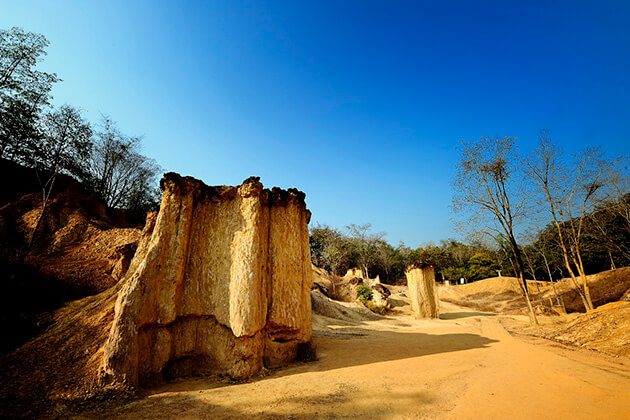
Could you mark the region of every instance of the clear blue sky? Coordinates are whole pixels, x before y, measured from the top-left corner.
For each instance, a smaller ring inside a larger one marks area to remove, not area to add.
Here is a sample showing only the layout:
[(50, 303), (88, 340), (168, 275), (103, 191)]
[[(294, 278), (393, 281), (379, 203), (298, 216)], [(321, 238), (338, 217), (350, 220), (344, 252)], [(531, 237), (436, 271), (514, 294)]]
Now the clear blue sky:
[(350, 223), (371, 222), (377, 231), (385, 231), (393, 245), (402, 239), (411, 246), (455, 236), (450, 214), (451, 184), (460, 139), (505, 134), (517, 136), (526, 150), (534, 144), (540, 128), (548, 128), (556, 142), (572, 153), (588, 145), (602, 145), (610, 154), (626, 154), (630, 141), (630, 1), (553, 2), (325, 1), (253, 1), (1, 1), (0, 27), (19, 26), (45, 35), (51, 43), (43, 69), (57, 72), (63, 80), (54, 90), (55, 102), (76, 105), (94, 122), (102, 112), (114, 118), (125, 133), (144, 136), (144, 152), (168, 170), (199, 177), (209, 184), (237, 184), (250, 175), (259, 175), (266, 186), (297, 187), (306, 192), (314, 221), (342, 227)]

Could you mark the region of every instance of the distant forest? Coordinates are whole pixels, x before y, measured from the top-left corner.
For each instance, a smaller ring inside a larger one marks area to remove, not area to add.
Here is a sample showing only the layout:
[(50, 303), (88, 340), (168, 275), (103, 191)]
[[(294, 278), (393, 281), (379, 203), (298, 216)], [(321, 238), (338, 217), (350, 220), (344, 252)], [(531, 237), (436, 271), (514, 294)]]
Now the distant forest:
[[(311, 251), (313, 264), (342, 276), (350, 268), (367, 266), (370, 278), (379, 275), (382, 281), (393, 283), (404, 280), (406, 267), (415, 264), (429, 264), (435, 267), (437, 281), (456, 280), (462, 277), (470, 281), (497, 276), (499, 269), (502, 276), (517, 276), (510, 250), (503, 236), (497, 242), (473, 240), (466, 243), (452, 239), (443, 240), (436, 244), (429, 244), (413, 249), (403, 244), (394, 247), (385, 240), (383, 234), (370, 234), (369, 229), (362, 235), (356, 235), (354, 228), (344, 232), (327, 225), (311, 227)], [(630, 193), (622, 197), (623, 203), (602, 204), (585, 219), (582, 243), (586, 272), (590, 274), (613, 268), (630, 265), (630, 222), (619, 213), (620, 208), (630, 209)], [(521, 247), (525, 258), (527, 278), (548, 281), (551, 277), (555, 280), (568, 277), (554, 224), (549, 224), (536, 234), (532, 241)]]

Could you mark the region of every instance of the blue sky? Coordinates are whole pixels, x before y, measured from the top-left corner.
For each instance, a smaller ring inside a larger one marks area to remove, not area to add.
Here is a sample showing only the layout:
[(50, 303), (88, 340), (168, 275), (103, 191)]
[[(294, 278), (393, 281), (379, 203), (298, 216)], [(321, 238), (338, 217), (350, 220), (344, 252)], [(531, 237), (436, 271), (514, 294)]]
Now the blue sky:
[(314, 223), (327, 223), (335, 227), (370, 222), (394, 244), (401, 240), (413, 246), (457, 235), (451, 220), (451, 186), (460, 140), (489, 135), (517, 135), (525, 151), (534, 146), (540, 128), (549, 129), (555, 142), (569, 152), (599, 144), (611, 155), (626, 154), (630, 141), (630, 1), (565, 2), (401, 1), (257, 1), (0, 1), (0, 28), (19, 27), (46, 35), (51, 45), (42, 68), (56, 72), (63, 80), (54, 90), (55, 102), (79, 106), (93, 122), (103, 113), (111, 116), (127, 134), (144, 136), (144, 151), (166, 170), (196, 176), (209, 184), (236, 184), (251, 175), (260, 175), (265, 186), (297, 187), (306, 192)]

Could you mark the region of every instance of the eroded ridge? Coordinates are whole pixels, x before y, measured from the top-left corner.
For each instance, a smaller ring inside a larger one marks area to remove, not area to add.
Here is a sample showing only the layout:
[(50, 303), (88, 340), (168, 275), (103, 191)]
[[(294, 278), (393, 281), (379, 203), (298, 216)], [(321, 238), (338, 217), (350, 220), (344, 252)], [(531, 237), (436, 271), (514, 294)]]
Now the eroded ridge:
[(102, 375), (104, 381), (120, 381), (132, 385), (148, 385), (164, 378), (197, 374), (223, 374), (236, 379), (249, 377), (264, 367), (276, 367), (295, 360), (300, 346), (310, 342), (312, 329), (310, 294), (311, 281), (308, 224), (311, 213), (306, 209), (304, 193), (297, 190), (264, 189), (258, 178), (249, 178), (239, 186), (208, 186), (196, 179), (168, 172), (161, 181), (163, 193), (160, 209), (152, 232), (146, 232), (123, 283), (116, 303), (114, 322), (105, 348)]

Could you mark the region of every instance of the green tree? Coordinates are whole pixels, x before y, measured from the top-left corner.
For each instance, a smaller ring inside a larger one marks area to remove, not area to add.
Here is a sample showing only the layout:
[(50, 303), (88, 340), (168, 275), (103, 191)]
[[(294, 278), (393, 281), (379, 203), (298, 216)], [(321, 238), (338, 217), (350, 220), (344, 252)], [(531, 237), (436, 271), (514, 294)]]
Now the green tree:
[(340, 274), (340, 270), (347, 265), (351, 258), (351, 247), (348, 239), (338, 230), (325, 225), (323, 226), (319, 225), (311, 229), (310, 244), (313, 263), (317, 266), (325, 269), (336, 275)]
[(472, 255), (468, 262), (468, 278), (475, 280), (487, 278), (496, 276), (496, 271), (498, 267), (495, 260), (489, 255), (482, 252), (478, 252)]
[(362, 270), (365, 277), (369, 279), (369, 267), (376, 263), (378, 258), (378, 247), (379, 241), (383, 241), (384, 233), (370, 233), (371, 224), (367, 224), (360, 225), (352, 224), (347, 226), (350, 236), (352, 245), (356, 254), (357, 262)]
[(0, 31), (0, 157), (6, 157), (19, 161), (30, 155), (41, 138), (38, 129), (40, 113), (49, 104), (52, 85), (59, 80), (55, 74), (40, 71), (36, 69), (38, 63), (42, 61), (49, 43), (43, 35), (27, 32), (19, 28)]

